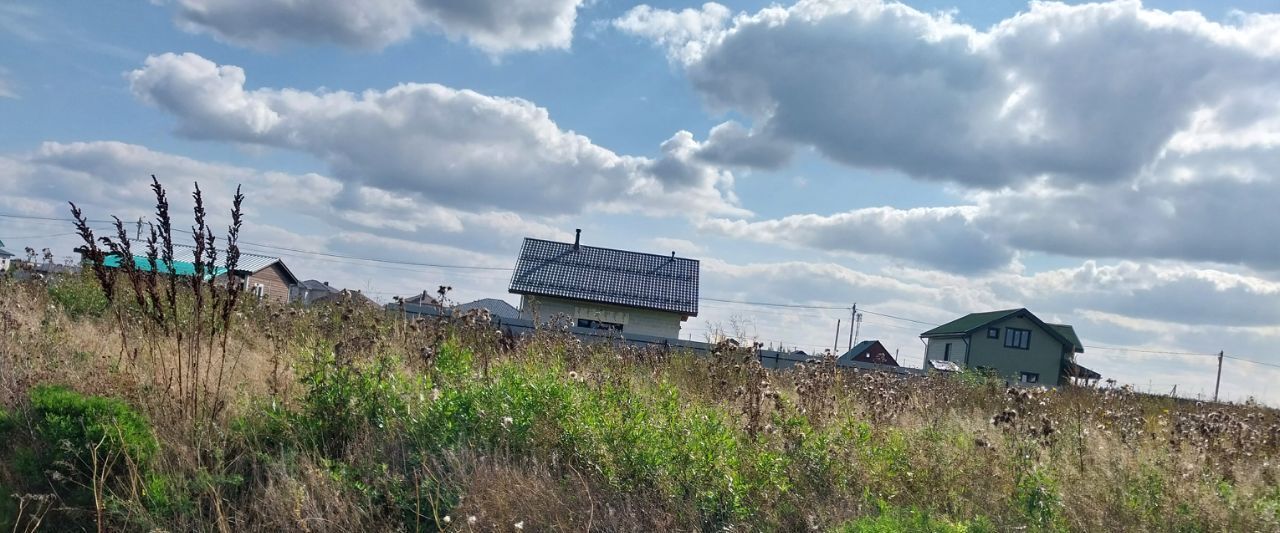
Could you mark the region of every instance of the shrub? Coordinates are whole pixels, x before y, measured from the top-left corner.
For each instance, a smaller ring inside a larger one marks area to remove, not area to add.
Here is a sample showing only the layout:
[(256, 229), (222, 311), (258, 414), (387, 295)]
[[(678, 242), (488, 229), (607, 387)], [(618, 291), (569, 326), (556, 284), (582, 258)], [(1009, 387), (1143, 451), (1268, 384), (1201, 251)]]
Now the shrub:
[(14, 425), (13, 416), (4, 408), (0, 406), (0, 437), (4, 436), (8, 431), (12, 429)]
[(339, 457), (349, 441), (362, 429), (372, 427), (383, 429), (396, 422), (396, 414), (403, 411), (400, 377), (395, 370), (397, 361), (389, 357), (379, 357), (367, 363), (338, 361), (332, 352), (324, 351), (315, 354), (302, 375), (301, 381), (306, 390), (302, 401), (302, 411), (296, 418), (296, 423), (316, 447), (330, 457)]
[(985, 520), (980, 519), (970, 522), (953, 522), (914, 508), (893, 507), (882, 503), (878, 515), (871, 517), (863, 517), (846, 523), (835, 530), (841, 533), (976, 533), (996, 530)]
[(53, 282), (48, 288), (48, 293), (52, 301), (59, 305), (70, 318), (78, 318), (84, 316), (101, 316), (106, 313), (109, 303), (101, 288), (91, 279), (84, 277), (66, 277)]
[(116, 455), (125, 457), (136, 464), (145, 464), (158, 450), (158, 443), (148, 422), (127, 404), (117, 399), (85, 395), (60, 386), (39, 386), (31, 390), (30, 398), (36, 432), (44, 442), (42, 461), (46, 467), (60, 461), (76, 466), (88, 464), (88, 447), (101, 443), (100, 456)]

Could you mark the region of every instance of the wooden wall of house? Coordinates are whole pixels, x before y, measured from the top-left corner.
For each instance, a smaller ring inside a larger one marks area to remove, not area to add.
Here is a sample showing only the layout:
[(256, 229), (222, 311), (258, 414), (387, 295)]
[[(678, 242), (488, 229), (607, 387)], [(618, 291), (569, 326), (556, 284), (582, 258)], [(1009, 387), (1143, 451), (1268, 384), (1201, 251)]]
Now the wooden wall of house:
[(285, 304), (289, 302), (290, 294), (290, 286), (287, 275), (278, 262), (251, 274), (246, 281), (246, 290), (252, 293), (255, 284), (263, 284), (265, 298), (277, 303)]

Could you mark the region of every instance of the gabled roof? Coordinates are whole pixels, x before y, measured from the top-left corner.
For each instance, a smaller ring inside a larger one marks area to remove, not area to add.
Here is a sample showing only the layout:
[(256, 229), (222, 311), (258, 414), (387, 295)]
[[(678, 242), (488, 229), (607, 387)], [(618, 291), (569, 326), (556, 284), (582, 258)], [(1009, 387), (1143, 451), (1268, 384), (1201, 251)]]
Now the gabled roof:
[(0, 257), (12, 257), (15, 255), (7, 251), (2, 248), (0, 248)]
[(350, 302), (367, 306), (380, 308), (382, 307), (370, 298), (359, 291), (355, 291), (343, 289), (343, 290), (325, 294), (312, 300), (311, 305), (339, 304), (346, 302)]
[[(172, 269), (157, 257), (156, 262), (156, 272), (171, 273), (182, 276), (194, 276), (196, 271), (195, 263), (197, 260), (194, 247), (185, 245), (175, 245)], [(236, 267), (237, 272), (255, 273), (278, 262), (287, 276), (292, 280), (292, 284), (296, 284), (298, 280), (279, 258), (249, 253), (241, 252)], [(221, 264), (215, 266), (212, 273), (206, 271), (205, 275), (220, 276), (226, 274), (225, 255), (224, 251), (219, 250), (219, 260)], [(134, 266), (140, 270), (151, 271), (151, 263), (145, 255), (138, 255), (134, 254)], [(121, 258), (114, 254), (109, 254), (103, 260), (103, 265), (112, 268), (118, 268), (121, 264)]]
[(1074, 346), (1075, 353), (1084, 353), (1084, 348), (1082, 344), (1071, 325), (1059, 324), (1047, 324), (1055, 330)]
[(413, 304), (437, 306), (439, 303), (435, 298), (423, 291), (424, 292), (419, 293), (403, 298), (403, 302), (407, 304)]
[(508, 290), (515, 294), (541, 295), (655, 310), (694, 316), (698, 315), (698, 289), (699, 261), (691, 259), (543, 240), (526, 237)]
[(341, 290), (330, 286), (326, 283), (318, 280), (310, 279), (299, 283), (300, 288), (305, 290), (327, 292), (338, 292)]
[(965, 336), (991, 324), (1015, 315), (1023, 314), (1064, 345), (1072, 346), (1075, 353), (1083, 353), (1083, 347), (1071, 326), (1067, 325), (1051, 325), (1042, 321), (1027, 309), (1023, 308), (970, 314), (934, 328), (921, 334), (921, 338), (937, 337)]
[[(855, 360), (877, 364), (896, 366), (899, 365), (892, 356), (888, 354), (888, 350), (877, 340), (867, 340), (859, 343), (846, 352), (838, 358), (837, 364), (843, 364)], [(874, 358), (866, 354), (878, 344), (883, 353), (881, 357)]]
[(492, 298), (486, 298), (458, 305), (453, 308), (454, 311), (462, 313), (475, 309), (484, 309), (489, 311), (490, 315), (507, 319), (512, 319), (519, 318), (520, 312), (514, 306), (503, 300)]
[(867, 340), (859, 343), (845, 353), (844, 356), (856, 356), (865, 352), (875, 344), (878, 340)]
[(977, 313), (972, 313), (924, 332), (919, 336), (926, 337), (968, 334), (991, 323), (1005, 318), (1024, 309), (1005, 310)]

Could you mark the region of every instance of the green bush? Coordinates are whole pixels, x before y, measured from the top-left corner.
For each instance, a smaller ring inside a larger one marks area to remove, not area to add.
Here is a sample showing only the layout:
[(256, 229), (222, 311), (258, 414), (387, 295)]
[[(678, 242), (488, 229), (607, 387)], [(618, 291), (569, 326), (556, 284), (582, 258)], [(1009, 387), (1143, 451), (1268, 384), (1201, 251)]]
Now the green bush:
[(70, 318), (78, 318), (84, 316), (102, 316), (107, 310), (109, 303), (101, 288), (96, 281), (87, 275), (61, 278), (48, 286), (48, 293), (53, 302), (59, 305)]
[(0, 437), (4, 436), (7, 432), (13, 428), (14, 424), (12, 415), (4, 408), (0, 406)]
[(380, 357), (370, 362), (338, 362), (331, 350), (315, 353), (300, 378), (305, 390), (301, 411), (294, 421), (315, 446), (331, 458), (340, 456), (347, 444), (360, 430), (371, 427), (385, 429), (396, 422), (397, 413), (403, 413), (402, 386), (399, 374), (394, 370), (398, 363), (391, 357)]
[(99, 457), (123, 456), (137, 464), (145, 464), (158, 450), (158, 443), (148, 422), (127, 404), (117, 399), (85, 395), (61, 386), (39, 386), (31, 390), (30, 397), (34, 425), (37, 435), (43, 440), (42, 461), (46, 467), (60, 461), (80, 467), (91, 462), (89, 447), (101, 444), (98, 453)]
[(878, 516), (861, 518), (844, 524), (835, 530), (841, 533), (976, 533), (996, 530), (986, 521), (981, 519), (969, 522), (953, 522), (914, 508), (900, 508), (881, 504)]

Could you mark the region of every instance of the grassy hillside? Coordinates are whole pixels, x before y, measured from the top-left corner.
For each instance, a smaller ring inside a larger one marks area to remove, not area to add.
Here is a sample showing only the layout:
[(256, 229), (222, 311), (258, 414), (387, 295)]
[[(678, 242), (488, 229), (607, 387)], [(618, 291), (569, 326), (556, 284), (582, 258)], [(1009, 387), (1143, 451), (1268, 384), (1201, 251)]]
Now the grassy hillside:
[(0, 453), (0, 530), (406, 531), (654, 531), (1274, 531), (1280, 528), (1280, 487), (1276, 484), (1280, 418), (1262, 407), (1178, 403), (1117, 390), (1011, 391), (979, 377), (903, 379), (872, 373), (846, 373), (824, 364), (777, 374), (760, 368), (748, 350), (727, 345), (712, 359), (584, 344), (551, 329), (521, 340), (502, 336), (479, 313), (440, 321), (416, 320), (352, 304), (309, 309), (277, 308), (178, 286), (173, 299), (143, 297), (152, 290), (120, 279), (110, 300), (89, 275), (53, 283), (0, 281)]

